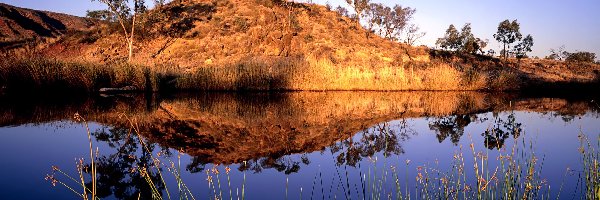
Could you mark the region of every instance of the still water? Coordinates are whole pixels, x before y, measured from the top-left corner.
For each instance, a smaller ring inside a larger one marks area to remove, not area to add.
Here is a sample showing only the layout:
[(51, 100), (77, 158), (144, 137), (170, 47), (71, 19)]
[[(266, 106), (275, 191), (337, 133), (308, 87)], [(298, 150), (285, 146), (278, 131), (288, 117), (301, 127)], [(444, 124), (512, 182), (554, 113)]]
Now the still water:
[[(89, 130), (96, 170), (96, 195), (102, 199), (150, 199), (154, 196), (169, 199), (390, 199), (409, 196), (414, 199), (467, 198), (500, 198), (505, 195), (517, 197), (576, 199), (586, 198), (586, 188), (592, 188), (586, 178), (585, 155), (597, 155), (600, 127), (599, 108), (593, 96), (556, 96), (476, 93), (472, 92), (293, 92), (289, 93), (220, 93), (180, 94), (169, 96), (119, 95), (87, 98), (30, 98), (0, 97), (0, 199), (82, 199), (77, 193), (82, 193), (81, 176), (88, 188), (92, 188)], [(597, 168), (592, 168), (592, 181), (597, 181)]]

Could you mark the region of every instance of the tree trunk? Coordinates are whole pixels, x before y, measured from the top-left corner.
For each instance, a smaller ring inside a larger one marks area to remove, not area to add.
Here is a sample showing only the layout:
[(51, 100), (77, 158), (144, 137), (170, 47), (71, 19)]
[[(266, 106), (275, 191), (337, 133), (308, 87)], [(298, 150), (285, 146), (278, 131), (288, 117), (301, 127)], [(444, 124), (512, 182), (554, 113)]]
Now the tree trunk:
[(506, 43), (504, 43), (504, 47), (503, 51), (504, 55), (503, 55), (506, 62), (507, 54), (508, 56), (506, 49)]
[(129, 39), (128, 42), (128, 62), (131, 62), (133, 53), (133, 39)]
[(133, 44), (135, 32), (136, 19), (137, 13), (134, 13), (132, 21), (132, 25), (131, 32), (129, 35), (130, 38), (128, 40), (128, 62), (131, 62), (133, 54)]

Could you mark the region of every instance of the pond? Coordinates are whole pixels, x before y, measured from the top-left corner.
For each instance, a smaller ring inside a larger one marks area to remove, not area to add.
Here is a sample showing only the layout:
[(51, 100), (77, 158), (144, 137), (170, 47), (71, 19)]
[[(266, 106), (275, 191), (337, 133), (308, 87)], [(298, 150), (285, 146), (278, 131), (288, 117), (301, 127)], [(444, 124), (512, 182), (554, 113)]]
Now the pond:
[(157, 95), (107, 95), (95, 97), (0, 97), (0, 178), (0, 199), (81, 199), (84, 191), (91, 197), (92, 190), (99, 199), (392, 199), (409, 197), (413, 199), (468, 198), (595, 198), (600, 187), (597, 162), (600, 131), (599, 107), (595, 95), (557, 95), (495, 94), (472, 92), (288, 92), (284, 93), (212, 93)]

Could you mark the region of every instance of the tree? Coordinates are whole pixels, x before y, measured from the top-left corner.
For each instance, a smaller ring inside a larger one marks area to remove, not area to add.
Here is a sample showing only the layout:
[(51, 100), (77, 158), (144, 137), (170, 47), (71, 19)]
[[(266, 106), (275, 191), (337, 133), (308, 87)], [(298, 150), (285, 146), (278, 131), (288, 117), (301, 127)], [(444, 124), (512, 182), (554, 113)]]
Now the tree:
[(476, 38), (476, 43), (478, 46), (479, 52), (483, 55), (486, 53), (482, 50), (488, 45), (489, 41), (488, 39), (483, 40), (479, 38)]
[(515, 53), (517, 58), (519, 59), (527, 57), (526, 53), (532, 51), (533, 42), (533, 38), (532, 36), (528, 34), (520, 43), (515, 46)]
[(346, 8), (339, 6), (335, 8), (335, 11), (340, 14), (340, 15), (345, 17), (349, 17), (348, 10)]
[(363, 15), (363, 11), (364, 11), (368, 8), (370, 0), (346, 0), (346, 1), (354, 10), (356, 14), (356, 22), (360, 24), (360, 20), (362, 15)]
[(408, 26), (411, 19), (416, 10), (409, 7), (403, 7), (399, 5), (396, 5), (392, 8), (379, 3), (371, 3), (362, 15), (366, 24), (365, 28), (372, 32), (378, 32), (380, 36), (393, 41), (399, 40), (399, 39), (403, 33), (407, 33), (407, 37), (410, 37), (409, 41), (413, 41), (423, 36), (418, 32), (419, 30), (417, 26)]
[(161, 7), (168, 1), (166, 0), (153, 0), (155, 6), (157, 7)]
[(459, 40), (459, 48), (461, 52), (466, 53), (476, 53), (480, 48), (478, 41), (481, 39), (475, 37), (472, 33), (471, 25), (470, 23), (466, 23), (461, 30)]
[(436, 45), (440, 46), (443, 49), (458, 52), (471, 54), (475, 54), (479, 52), (484, 53), (482, 49), (486, 47), (488, 42), (487, 40), (483, 40), (475, 37), (471, 30), (471, 23), (466, 23), (459, 32), (452, 23), (446, 31), (446, 35), (442, 38), (438, 38)]
[(404, 43), (408, 44), (412, 46), (418, 40), (426, 35), (426, 32), (420, 32), (420, 28), (416, 25), (415, 24), (411, 24), (408, 29), (407, 29), (405, 38)]
[(437, 45), (441, 48), (447, 50), (456, 51), (460, 48), (461, 44), (460, 38), (461, 39), (459, 31), (457, 30), (453, 24), (451, 24), (446, 31), (446, 32), (443, 38), (438, 38), (436, 42), (436, 46)]
[(89, 10), (87, 11), (86, 12), (86, 17), (93, 19), (107, 21), (113, 22), (117, 21), (116, 16), (113, 15), (111, 11), (107, 10), (95, 10), (91, 11)]
[[(133, 47), (135, 32), (136, 21), (136, 17), (140, 14), (144, 13), (147, 9), (145, 6), (145, 0), (133, 0), (133, 9), (129, 7), (129, 0), (90, 0), (93, 1), (98, 1), (108, 6), (110, 11), (117, 19), (121, 26), (123, 30), (124, 35), (126, 39), (128, 50), (128, 62), (132, 62), (131, 61), (133, 54)], [(131, 27), (130, 31), (126, 26), (130, 20), (131, 22)]]
[(596, 54), (594, 53), (582, 51), (579, 52), (571, 53), (566, 52), (566, 56), (567, 54), (565, 61), (570, 62), (577, 62), (594, 63), (596, 58)]
[(507, 49), (510, 48), (510, 45), (515, 42), (521, 40), (522, 36), (520, 32), (520, 24), (515, 20), (514, 19), (511, 23), (508, 19), (503, 21), (498, 25), (497, 33), (493, 35), (495, 39), (499, 42), (503, 44), (503, 55), (505, 59), (507, 58), (508, 54), (508, 53)]
[(545, 59), (556, 60), (561, 60), (565, 59), (568, 55), (568, 53), (569, 52), (565, 51), (565, 46), (563, 45), (556, 49), (550, 49), (550, 55), (546, 56)]
[(365, 12), (364, 16), (366, 19), (366, 28), (370, 31), (366, 34), (368, 38), (368, 34), (375, 31), (374, 28), (377, 27), (381, 27), (384, 21), (385, 13), (386, 12), (385, 8), (387, 8), (382, 4), (370, 3), (368, 8)]
[[(391, 11), (390, 16), (386, 21), (386, 38), (390, 39), (397, 38), (398, 38), (401, 33), (405, 31), (408, 24), (412, 17), (416, 11), (416, 9), (413, 9), (409, 7), (403, 7), (400, 5), (394, 5), (392, 13)], [(419, 30), (417, 29), (414, 31), (416, 32)]]

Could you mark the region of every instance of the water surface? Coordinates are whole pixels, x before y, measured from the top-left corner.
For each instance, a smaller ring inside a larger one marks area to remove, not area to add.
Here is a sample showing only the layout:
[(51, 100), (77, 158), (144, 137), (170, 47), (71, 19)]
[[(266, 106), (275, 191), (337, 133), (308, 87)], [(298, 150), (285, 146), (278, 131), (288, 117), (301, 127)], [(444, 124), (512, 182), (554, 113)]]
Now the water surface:
[[(463, 153), (466, 174), (473, 177), (472, 161), (480, 156), (488, 158), (491, 172), (501, 160), (497, 158), (517, 147), (529, 158), (535, 156), (540, 181), (545, 183), (539, 193), (565, 197), (582, 198), (580, 174), (582, 165), (579, 149), (582, 136), (595, 143), (600, 133), (599, 109), (592, 96), (557, 96), (477, 93), (473, 92), (293, 92), (289, 93), (220, 93), (180, 94), (168, 96), (121, 95), (100, 97), (46, 98), (0, 97), (0, 156), (4, 159), (0, 168), (0, 197), (8, 199), (77, 199), (77, 195), (57, 182), (52, 186), (52, 177), (81, 192), (81, 187), (51, 167), (53, 166), (78, 179), (77, 164), (81, 158), (86, 168), (90, 163), (86, 124), (73, 119), (76, 112), (84, 118), (91, 131), (92, 142), (98, 153), (98, 196), (104, 199), (147, 199), (151, 197), (151, 188), (139, 172), (139, 168), (150, 167), (150, 175), (163, 197), (179, 198), (178, 185), (172, 170), (180, 170), (181, 178), (196, 199), (220, 197), (235, 199), (242, 194), (248, 199), (324, 199), (370, 199), (396, 197), (400, 190), (405, 196), (407, 191), (414, 197), (420, 194), (418, 177), (428, 173), (433, 177), (434, 173), (450, 173), (456, 164), (456, 156)], [(159, 159), (165, 186), (153, 165), (152, 159)], [(471, 144), (480, 155), (473, 155)], [(84, 177), (90, 185), (89, 172)], [(148, 149), (143, 148), (140, 137)]]

